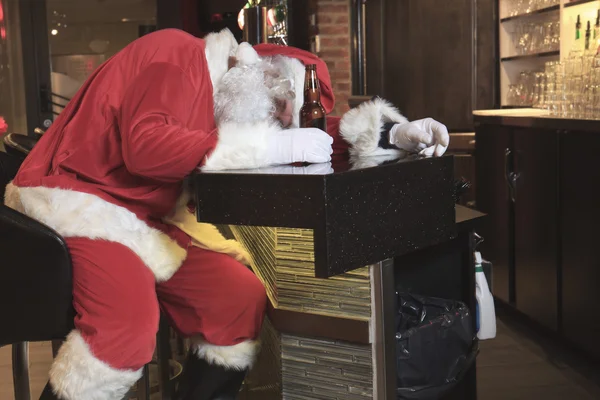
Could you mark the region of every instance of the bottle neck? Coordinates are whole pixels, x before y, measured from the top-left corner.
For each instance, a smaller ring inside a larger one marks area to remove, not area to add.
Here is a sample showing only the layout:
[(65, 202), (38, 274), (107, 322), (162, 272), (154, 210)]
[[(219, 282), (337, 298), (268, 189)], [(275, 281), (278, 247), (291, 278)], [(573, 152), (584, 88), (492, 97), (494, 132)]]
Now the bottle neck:
[(316, 72), (315, 70), (307, 70), (305, 75), (304, 96), (304, 103), (320, 103), (320, 87)]

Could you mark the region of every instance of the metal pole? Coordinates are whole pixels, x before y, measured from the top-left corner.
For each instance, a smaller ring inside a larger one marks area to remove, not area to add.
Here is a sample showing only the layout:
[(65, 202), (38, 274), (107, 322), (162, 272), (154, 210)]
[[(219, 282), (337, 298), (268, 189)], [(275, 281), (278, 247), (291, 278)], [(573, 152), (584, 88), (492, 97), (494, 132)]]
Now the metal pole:
[(29, 360), (28, 351), (28, 342), (21, 342), (12, 345), (12, 358), (13, 380), (15, 400), (30, 400), (31, 398), (29, 382), (29, 373), (28, 364)]
[(366, 0), (354, 0), (354, 15), (352, 27), (352, 37), (354, 49), (354, 55), (355, 73), (354, 78), (356, 79), (355, 84), (354, 95), (364, 96), (367, 90), (366, 85), (366, 20), (365, 16), (366, 8)]
[(267, 23), (267, 8), (257, 6), (244, 9), (244, 40), (252, 45), (268, 42)]

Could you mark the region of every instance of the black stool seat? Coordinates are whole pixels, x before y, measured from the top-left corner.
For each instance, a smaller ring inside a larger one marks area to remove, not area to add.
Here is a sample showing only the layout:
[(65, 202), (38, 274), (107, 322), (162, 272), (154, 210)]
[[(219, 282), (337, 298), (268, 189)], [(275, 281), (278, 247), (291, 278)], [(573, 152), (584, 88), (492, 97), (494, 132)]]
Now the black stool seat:
[[(0, 203), (0, 256), (3, 260), (0, 264), (0, 319), (3, 323), (3, 327), (0, 331), (0, 346), (19, 342), (61, 340), (73, 329), (75, 312), (72, 303), (72, 270), (70, 254), (62, 237), (49, 227)], [(0, 191), (3, 195), (7, 183), (14, 178), (23, 159), (0, 152)], [(29, 139), (22, 135), (9, 134), (9, 142), (16, 137)], [(18, 143), (29, 143), (23, 140)]]
[(39, 141), (39, 137), (30, 137), (25, 135), (14, 133), (8, 133), (3, 139), (3, 140), (7, 153), (15, 155), (25, 156), (29, 154), (35, 145)]
[(74, 311), (72, 304), (72, 272), (70, 255), (63, 239), (50, 228), (2, 204), (0, 208), (0, 256), (2, 260), (0, 270), (3, 278), (0, 282), (0, 320), (4, 321), (0, 334), (0, 346), (24, 341), (46, 341), (63, 338), (73, 329)]

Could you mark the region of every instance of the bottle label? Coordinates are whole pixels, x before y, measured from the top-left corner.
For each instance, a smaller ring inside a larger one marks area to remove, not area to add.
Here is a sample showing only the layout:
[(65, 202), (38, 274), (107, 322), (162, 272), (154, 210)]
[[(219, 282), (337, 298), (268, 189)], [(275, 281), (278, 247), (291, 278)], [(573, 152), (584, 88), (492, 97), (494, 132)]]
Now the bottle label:
[(326, 118), (317, 118), (311, 120), (303, 121), (302, 126), (304, 128), (317, 128), (326, 131)]

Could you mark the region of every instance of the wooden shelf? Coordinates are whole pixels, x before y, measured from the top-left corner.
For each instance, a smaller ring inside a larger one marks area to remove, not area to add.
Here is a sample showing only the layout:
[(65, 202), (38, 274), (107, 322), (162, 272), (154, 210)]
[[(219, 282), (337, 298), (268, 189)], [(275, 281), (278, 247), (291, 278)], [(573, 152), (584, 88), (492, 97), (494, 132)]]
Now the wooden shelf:
[(535, 15), (545, 14), (550, 12), (557, 11), (560, 9), (560, 4), (558, 4), (553, 6), (533, 11), (533, 12), (502, 18), (501, 21), (502, 23), (515, 20), (519, 20), (525, 18)]
[(547, 57), (553, 57), (558, 56), (560, 55), (560, 51), (556, 50), (557, 51), (553, 51), (538, 53), (530, 54), (514, 56), (501, 58), (502, 63), (503, 62), (519, 60), (531, 59)]
[(598, 0), (578, 0), (573, 2), (565, 3), (564, 6), (565, 8), (579, 5), (593, 2)]

